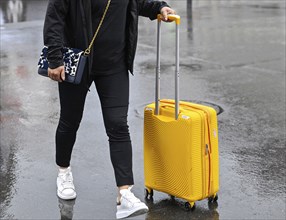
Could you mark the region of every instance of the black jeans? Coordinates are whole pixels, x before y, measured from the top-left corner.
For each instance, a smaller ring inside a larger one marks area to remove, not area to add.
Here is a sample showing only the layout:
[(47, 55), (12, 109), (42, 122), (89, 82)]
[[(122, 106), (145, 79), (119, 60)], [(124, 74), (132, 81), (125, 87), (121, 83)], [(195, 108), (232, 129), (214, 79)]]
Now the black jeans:
[[(129, 76), (127, 71), (105, 76), (96, 76), (87, 84), (90, 86), (94, 82), (100, 99), (106, 132), (109, 138), (110, 154), (112, 164), (114, 169), (117, 186), (129, 185), (133, 185), (132, 160), (132, 148), (127, 121), (127, 117), (129, 101)], [(56, 133), (56, 162), (58, 166), (64, 167), (68, 167), (70, 163), (72, 151), (76, 138), (76, 134), (80, 124), (83, 115), (84, 105), (88, 89), (85, 82), (78, 85), (63, 82), (59, 84), (59, 93), (61, 110), (60, 113), (60, 118)]]

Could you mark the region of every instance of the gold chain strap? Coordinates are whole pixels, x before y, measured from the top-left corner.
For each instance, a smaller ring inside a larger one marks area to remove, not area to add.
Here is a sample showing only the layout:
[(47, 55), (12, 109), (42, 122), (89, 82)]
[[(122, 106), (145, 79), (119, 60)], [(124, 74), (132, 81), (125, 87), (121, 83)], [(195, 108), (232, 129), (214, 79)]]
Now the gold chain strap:
[(92, 40), (89, 45), (87, 49), (85, 50), (84, 55), (89, 55), (95, 39), (98, 33), (100, 28), (101, 28), (102, 24), (107, 12), (110, 5), (111, 0), (108, 0), (108, 2), (106, 6), (105, 10), (99, 24), (93, 37)]

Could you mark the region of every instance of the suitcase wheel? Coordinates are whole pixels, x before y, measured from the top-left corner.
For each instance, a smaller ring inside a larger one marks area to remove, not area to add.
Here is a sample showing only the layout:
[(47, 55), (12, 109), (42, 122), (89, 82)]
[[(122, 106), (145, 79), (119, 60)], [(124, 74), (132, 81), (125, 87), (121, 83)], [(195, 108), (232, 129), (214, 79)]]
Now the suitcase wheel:
[(149, 199), (153, 199), (153, 189), (145, 188), (145, 197), (147, 200), (149, 196)]
[(185, 209), (188, 211), (193, 211), (195, 208), (195, 202), (186, 202), (185, 205)]
[(218, 196), (219, 195), (215, 194), (214, 195), (208, 198), (208, 202), (210, 203), (215, 202), (217, 202), (218, 198)]

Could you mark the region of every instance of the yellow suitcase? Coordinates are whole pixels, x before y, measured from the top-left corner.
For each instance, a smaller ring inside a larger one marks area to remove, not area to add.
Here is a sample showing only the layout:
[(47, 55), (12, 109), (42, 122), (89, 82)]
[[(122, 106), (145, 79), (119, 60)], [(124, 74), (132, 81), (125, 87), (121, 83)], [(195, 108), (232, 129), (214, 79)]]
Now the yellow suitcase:
[(179, 92), (178, 88), (179, 80), (179, 16), (176, 16), (176, 41), (175, 100), (159, 100), (160, 64), (160, 18), (158, 22), (157, 53), (156, 84), (156, 95), (155, 102), (146, 106), (144, 112), (144, 158), (145, 194), (146, 198), (153, 197), (153, 190), (161, 191), (175, 197), (181, 198), (186, 200), (185, 206), (188, 210), (193, 209), (196, 201), (208, 198), (210, 202), (216, 202), (218, 198), (217, 193), (219, 190), (219, 159), (218, 138), (217, 115), (215, 109), (206, 106), (188, 102), (179, 101)]

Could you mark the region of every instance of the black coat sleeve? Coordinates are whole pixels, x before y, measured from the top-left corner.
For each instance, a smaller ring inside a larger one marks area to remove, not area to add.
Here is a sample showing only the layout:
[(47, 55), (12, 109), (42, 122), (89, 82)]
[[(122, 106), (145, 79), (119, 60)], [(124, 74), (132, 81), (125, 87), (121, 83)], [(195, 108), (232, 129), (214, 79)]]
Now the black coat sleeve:
[(65, 25), (66, 16), (68, 12), (69, 2), (71, 0), (49, 0), (49, 1), (45, 18), (43, 33), (44, 39), (44, 45), (48, 47), (47, 54), (47, 58), (49, 62), (49, 67), (53, 69), (63, 65), (63, 58), (62, 54), (64, 29)]
[(160, 13), (161, 8), (166, 7), (170, 7), (167, 3), (163, 1), (147, 0), (138, 0), (139, 14), (139, 15), (143, 16), (148, 17), (152, 20), (153, 20), (157, 18), (157, 14), (161, 14)]

